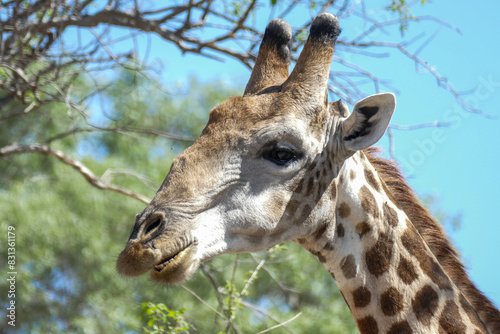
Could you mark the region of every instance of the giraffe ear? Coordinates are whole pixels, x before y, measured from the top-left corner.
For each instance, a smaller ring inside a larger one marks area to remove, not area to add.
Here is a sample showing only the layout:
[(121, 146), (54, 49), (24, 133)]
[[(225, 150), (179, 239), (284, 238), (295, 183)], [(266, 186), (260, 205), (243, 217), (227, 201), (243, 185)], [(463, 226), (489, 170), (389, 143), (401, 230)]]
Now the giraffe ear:
[(371, 146), (377, 142), (383, 135), (387, 129), (395, 109), (396, 103), (395, 95), (391, 93), (382, 93), (367, 97), (356, 103), (352, 114), (347, 118), (342, 121), (341, 128), (341, 140), (345, 147), (353, 151), (362, 150)]

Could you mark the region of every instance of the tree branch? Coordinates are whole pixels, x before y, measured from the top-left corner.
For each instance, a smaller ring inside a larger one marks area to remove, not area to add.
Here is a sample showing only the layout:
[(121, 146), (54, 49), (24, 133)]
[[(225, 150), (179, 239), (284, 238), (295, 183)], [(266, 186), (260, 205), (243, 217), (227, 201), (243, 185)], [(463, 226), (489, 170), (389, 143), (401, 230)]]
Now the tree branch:
[(425, 123), (413, 125), (398, 125), (392, 124), (389, 126), (391, 129), (408, 131), (409, 130), (416, 130), (431, 127), (447, 127), (451, 125), (451, 123), (447, 122), (442, 122), (434, 121), (436, 122)]
[(145, 204), (149, 204), (150, 200), (143, 196), (117, 186), (105, 183), (88, 168), (82, 163), (67, 156), (61, 151), (53, 149), (46, 145), (27, 145), (11, 144), (11, 145), (0, 148), (0, 157), (6, 157), (17, 154), (32, 153), (36, 153), (53, 156), (79, 172), (90, 184), (99, 189), (113, 191), (118, 193), (135, 199)]
[(138, 128), (128, 127), (115, 127), (109, 128), (92, 125), (88, 128), (83, 128), (77, 127), (69, 130), (47, 139), (43, 142), (45, 145), (49, 144), (54, 141), (59, 140), (64, 138), (78, 133), (87, 132), (106, 132), (129, 133), (137, 133), (156, 136), (165, 138), (189, 143), (193, 143), (195, 140), (194, 138), (182, 136), (166, 132), (153, 129)]
[(300, 312), (293, 317), (286, 321), (271, 327), (265, 330), (259, 332), (256, 334), (262, 334), (267, 333), (271, 331), (280, 327), (282, 327), (296, 319), (301, 315), (302, 315), (302, 312)]

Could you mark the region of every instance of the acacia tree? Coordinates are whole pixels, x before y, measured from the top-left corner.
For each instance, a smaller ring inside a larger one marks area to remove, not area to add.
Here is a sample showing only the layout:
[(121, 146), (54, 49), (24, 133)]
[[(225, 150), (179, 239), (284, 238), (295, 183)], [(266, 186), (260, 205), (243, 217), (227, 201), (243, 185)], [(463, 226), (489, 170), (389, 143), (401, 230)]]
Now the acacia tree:
[[(232, 332), (261, 331), (277, 326), (284, 332), (293, 332), (285, 320), (293, 320), (295, 332), (327, 330), (320, 323), (337, 323), (337, 333), (356, 331), (337, 289), (328, 290), (337, 312), (333, 315), (321, 301), (326, 291), (320, 287), (331, 284), (331, 277), (319, 269), (320, 265), (306, 259), (309, 255), (290, 246), (286, 253), (279, 248), (255, 255), (226, 256), (205, 265), (189, 284), (185, 285), (186, 295), (180, 296), (142, 279), (126, 281), (116, 276), (109, 248), (119, 250), (127, 236), (130, 219), (152, 195), (165, 175), (170, 160), (199, 134), (211, 107), (231, 94), (239, 94), (231, 89), (201, 86), (194, 81), (190, 90), (201, 92), (197, 97), (175, 98), (163, 93), (148, 57), (148, 49), (139, 49), (137, 41), (154, 34), (178, 50), (221, 61), (232, 57), (248, 68), (252, 67), (265, 24), (261, 16), (287, 18), (303, 11), (310, 13), (294, 24), (292, 56), (305, 40), (312, 18), (323, 10), (334, 13), (343, 21), (363, 21), (363, 29), (354, 36), (344, 33), (337, 42), (339, 52), (377, 58), (386, 56), (387, 50), (395, 50), (406, 56), (409, 64), (425, 69), (470, 112), (481, 112), (468, 106), (447, 79), (418, 57), (420, 50), (431, 40), (424, 38), (406, 39), (406, 31), (413, 28), (412, 23), (424, 20), (435, 22), (436, 27), (454, 28), (434, 18), (412, 16), (411, 8), (425, 2), (387, 1), (382, 11), (371, 11), (364, 2), (345, 1), (249, 0), (244, 1), (194, 0), (162, 2), (117, 1), (14, 0), (0, 2), (0, 214), (7, 219), (1, 224), (14, 224), (21, 232), (23, 274), (18, 279), (21, 298), (22, 329), (27, 332), (45, 332), (56, 329), (63, 332), (138, 330), (139, 303), (168, 301), (173, 314), (157, 304), (144, 304), (144, 319), (167, 330), (166, 321), (172, 321), (169, 331), (182, 331), (185, 318), (193, 332)], [(332, 94), (348, 102), (359, 100), (368, 92), (378, 91), (389, 84), (366, 69), (336, 57), (329, 87)], [(316, 282), (298, 292), (296, 286), (303, 286), (312, 276)], [(376, 32), (397, 31), (380, 41)], [(297, 316), (302, 313), (329, 320), (309, 322), (310, 316)], [(308, 274), (290, 276), (291, 271)], [(117, 194), (104, 193), (98, 190), (109, 190)], [(188, 310), (181, 316), (181, 307)]]

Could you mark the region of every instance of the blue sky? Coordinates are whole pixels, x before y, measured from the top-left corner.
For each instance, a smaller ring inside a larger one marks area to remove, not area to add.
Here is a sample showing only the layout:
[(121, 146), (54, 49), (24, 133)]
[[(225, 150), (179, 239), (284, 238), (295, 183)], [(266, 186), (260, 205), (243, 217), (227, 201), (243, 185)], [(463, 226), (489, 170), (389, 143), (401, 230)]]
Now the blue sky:
[(453, 124), (448, 128), (440, 129), (441, 135), (435, 136), (434, 129), (395, 133), (396, 155), (410, 179), (411, 184), (419, 194), (431, 194), (440, 200), (440, 208), (448, 214), (462, 214), (462, 225), (456, 232), (447, 229), (460, 252), (472, 278), (484, 293), (500, 306), (500, 288), (499, 284), (500, 262), (497, 258), (500, 254), (500, 216), (497, 209), (500, 199), (500, 178), (498, 174), (500, 134), (500, 111), (500, 64), (497, 56), (500, 51), (500, 23), (496, 14), (500, 11), (500, 3), (495, 1), (468, 2), (462, 1), (451, 2), (435, 1), (423, 7), (431, 14), (460, 28), (462, 35), (443, 29), (421, 56), (452, 81), (458, 91), (476, 90), (465, 99), (485, 112), (497, 118), (492, 120), (461, 111), (454, 99), (438, 88), (435, 80), (428, 75), (406, 80), (404, 75), (394, 83), (402, 92), (398, 97), (398, 105), (393, 122), (397, 124), (415, 124), (432, 121), (449, 121)]
[[(491, 0), (472, 3), (468, 1), (441, 1), (435, 0), (421, 8), (417, 7), (413, 14), (432, 15), (460, 29), (461, 33), (445, 28), (441, 29), (429, 45), (420, 53), (420, 57), (453, 83), (458, 91), (471, 93), (465, 97), (469, 103), (491, 115), (493, 119), (463, 111), (451, 94), (438, 87), (435, 78), (429, 74), (416, 74), (414, 64), (397, 52), (391, 52), (394, 56), (385, 60), (362, 57), (349, 59), (357, 64), (388, 80), (399, 92), (397, 96), (398, 104), (392, 124), (401, 125), (412, 125), (437, 121), (450, 123), (449, 127), (404, 131), (394, 130), (394, 152), (411, 184), (419, 195), (437, 197), (439, 209), (452, 216), (461, 215), (461, 224), (458, 229), (448, 228), (448, 232), (460, 252), (472, 278), (479, 288), (496, 303), (500, 306), (500, 262), (497, 258), (500, 254), (500, 216), (496, 206), (500, 204), (500, 179), (498, 175), (500, 132), (500, 67), (498, 55), (500, 51), (500, 22), (498, 18), (500, 2)], [(164, 65), (163, 78), (166, 84), (185, 82), (190, 75), (194, 75), (204, 81), (221, 78), (242, 88), (249, 76), (249, 70), (240, 63), (229, 59), (223, 63), (193, 55), (183, 56), (166, 42), (154, 38), (150, 58), (159, 57)], [(425, 32), (425, 37), (412, 48), (415, 49), (439, 28), (433, 22), (422, 22), (409, 26)], [(342, 36), (352, 34), (356, 23), (341, 20)], [(267, 16), (258, 19), (258, 24), (264, 26), (268, 20)], [(384, 137), (379, 144), (388, 147), (388, 138)], [(339, 47), (336, 57), (346, 56)], [(290, 21), (293, 27), (293, 16)]]

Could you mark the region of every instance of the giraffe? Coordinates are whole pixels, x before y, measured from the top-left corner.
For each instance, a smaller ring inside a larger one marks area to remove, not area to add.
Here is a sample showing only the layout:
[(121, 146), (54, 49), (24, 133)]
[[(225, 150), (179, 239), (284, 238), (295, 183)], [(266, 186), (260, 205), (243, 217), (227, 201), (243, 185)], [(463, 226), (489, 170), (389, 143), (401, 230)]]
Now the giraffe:
[(351, 114), (343, 101), (328, 102), (327, 83), (336, 40), (340, 33), (338, 20), (333, 14), (325, 13), (314, 18), (308, 39), (293, 70), (289, 76), (291, 28), (283, 19), (272, 20), (266, 29), (253, 70), (243, 95), (230, 98), (211, 110), (208, 123), (195, 143), (174, 160), (168, 174), (150, 204), (137, 216), (125, 248), (118, 257), (117, 269), (123, 276), (134, 277), (149, 272), (153, 280), (174, 285), (189, 279), (202, 262), (224, 253), (257, 252), (285, 242), (296, 242), (315, 255), (335, 280), (361, 333), (500, 333), (500, 312), (472, 283), (442, 228), (419, 203), (396, 165), (380, 156), (378, 150), (372, 147), (386, 131), (396, 105), (395, 96), (389, 92), (372, 95), (356, 103)]

